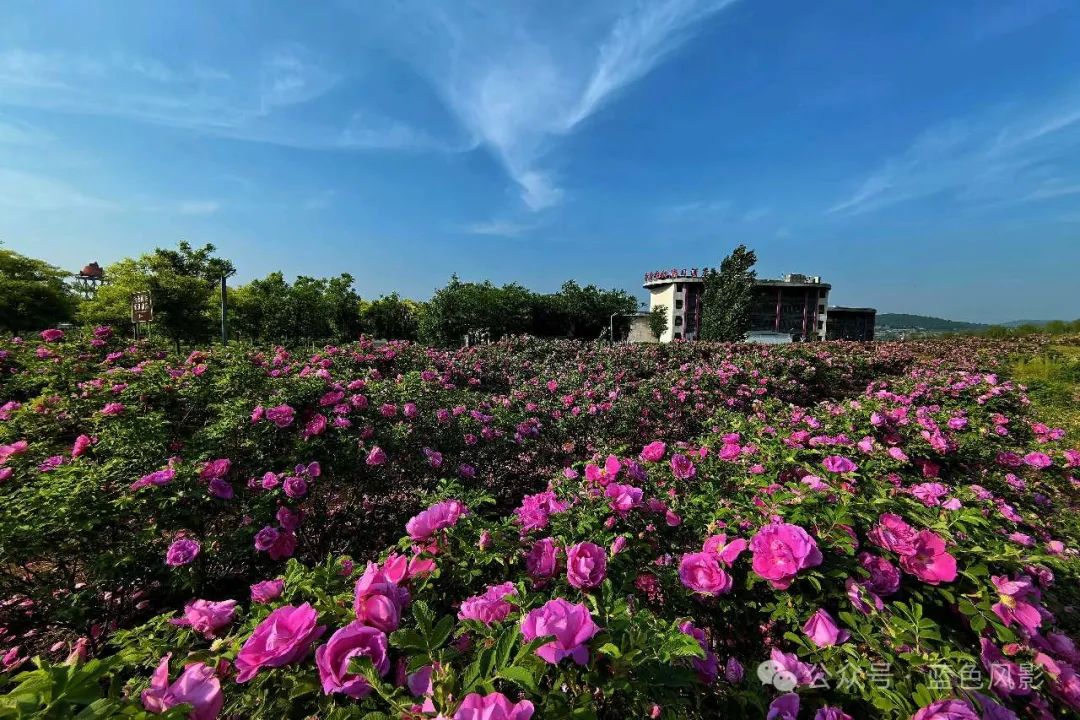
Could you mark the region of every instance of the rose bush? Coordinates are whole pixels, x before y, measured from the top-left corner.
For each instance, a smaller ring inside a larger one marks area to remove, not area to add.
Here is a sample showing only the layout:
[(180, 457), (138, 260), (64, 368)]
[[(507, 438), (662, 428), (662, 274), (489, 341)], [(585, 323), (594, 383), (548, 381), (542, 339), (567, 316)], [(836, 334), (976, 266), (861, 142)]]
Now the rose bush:
[[(1031, 416), (1024, 390), (994, 371), (1011, 346), (980, 341), (769, 348), (696, 344), (634, 348), (515, 341), (450, 353), (403, 345), (332, 348), (300, 360), (283, 351), (197, 353), (178, 365), (144, 347), (89, 349), (69, 335), (47, 345), (15, 344), (4, 358), (6, 402), (0, 467), (14, 469), (0, 487), (8, 506), (0, 513), (10, 688), (4, 702), (32, 707), (35, 688), (62, 670), (112, 679), (103, 702), (118, 712), (213, 712), (223, 717), (518, 718), (578, 717), (1049, 718), (1080, 711), (1080, 652), (1075, 645), (1080, 452)], [(54, 666), (78, 639), (101, 660)], [(106, 399), (126, 406), (118, 415), (101, 414)], [(33, 647), (40, 669), (22, 673)]]

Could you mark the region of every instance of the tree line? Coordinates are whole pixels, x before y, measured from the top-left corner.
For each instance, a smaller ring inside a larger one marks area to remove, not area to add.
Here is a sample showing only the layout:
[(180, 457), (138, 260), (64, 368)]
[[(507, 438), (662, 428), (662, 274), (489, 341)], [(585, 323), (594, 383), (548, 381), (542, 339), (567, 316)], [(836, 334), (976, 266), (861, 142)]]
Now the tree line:
[[(324, 278), (299, 276), (290, 282), (281, 272), (273, 272), (263, 278), (227, 288), (228, 330), (230, 339), (291, 344), (350, 341), (364, 334), (377, 338), (415, 340), (445, 347), (498, 338), (511, 334), (596, 339), (607, 333), (614, 314), (616, 334), (625, 333), (626, 317), (637, 310), (637, 299), (625, 290), (600, 288), (567, 280), (555, 293), (537, 293), (515, 283), (497, 286), (490, 282), (463, 282), (455, 275), (427, 301), (416, 301), (391, 293), (368, 301), (362, 298), (350, 273)], [(71, 274), (47, 263), (0, 247), (0, 331), (27, 332), (66, 323), (131, 327), (131, 295), (149, 290), (153, 304), (153, 334), (177, 343), (201, 344), (220, 336), (220, 282), (235, 273), (233, 262), (217, 255), (214, 245), (197, 247), (182, 241), (174, 248), (159, 248), (138, 257), (124, 259), (105, 267), (105, 281), (90, 298), (80, 298), (66, 282)]]

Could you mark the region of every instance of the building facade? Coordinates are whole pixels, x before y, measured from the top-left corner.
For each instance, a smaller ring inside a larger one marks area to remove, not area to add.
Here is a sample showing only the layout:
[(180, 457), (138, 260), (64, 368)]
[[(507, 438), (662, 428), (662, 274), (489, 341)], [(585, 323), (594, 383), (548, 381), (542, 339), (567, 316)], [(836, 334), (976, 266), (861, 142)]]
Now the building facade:
[[(821, 277), (791, 274), (779, 280), (757, 280), (751, 311), (751, 331), (782, 333), (790, 335), (794, 341), (824, 340), (826, 336), (828, 295), (831, 285), (821, 282)], [(699, 338), (705, 272), (694, 268), (658, 271), (645, 274), (643, 286), (650, 292), (650, 310), (660, 306), (667, 307), (668, 328), (660, 342), (684, 339), (695, 339)]]
[(827, 309), (828, 317), (826, 339), (834, 340), (873, 341), (876, 319), (876, 309), (833, 306)]

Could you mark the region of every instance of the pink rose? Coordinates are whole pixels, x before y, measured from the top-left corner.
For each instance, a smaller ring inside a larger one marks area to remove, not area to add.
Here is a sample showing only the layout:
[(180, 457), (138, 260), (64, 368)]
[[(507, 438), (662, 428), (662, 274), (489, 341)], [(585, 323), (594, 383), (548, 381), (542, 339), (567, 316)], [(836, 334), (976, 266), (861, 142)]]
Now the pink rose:
[(588, 609), (583, 604), (573, 604), (561, 598), (556, 598), (548, 602), (543, 606), (529, 612), (522, 621), (521, 627), (524, 638), (528, 643), (538, 638), (553, 637), (553, 640), (537, 649), (536, 654), (549, 663), (558, 664), (562, 659), (569, 657), (578, 665), (585, 665), (590, 657), (585, 643), (599, 632), (600, 628), (594, 623)]
[(590, 542), (583, 542), (570, 547), (567, 552), (567, 579), (572, 586), (581, 589), (590, 589), (600, 585), (606, 574), (606, 554), (602, 547)]
[(374, 446), (369, 452), (365, 461), (368, 466), (378, 466), (383, 464), (387, 461), (388, 457), (385, 451), (380, 446)]
[(171, 624), (178, 626), (189, 627), (209, 639), (213, 638), (217, 631), (231, 623), (234, 618), (237, 601), (231, 600), (216, 602), (198, 598), (184, 607), (184, 617), (169, 620)]
[(152, 676), (150, 686), (141, 693), (141, 702), (147, 711), (158, 714), (180, 705), (190, 705), (192, 709), (188, 717), (192, 720), (212, 720), (220, 714), (224, 701), (219, 680), (216, 676), (213, 669), (203, 663), (196, 663), (186, 666), (175, 682), (169, 684), (169, 666), (171, 653), (164, 656)]
[(821, 648), (828, 647), (845, 642), (850, 636), (849, 632), (838, 627), (830, 614), (825, 610), (819, 608), (807, 621), (803, 626), (802, 630), (814, 644)]
[(679, 576), (682, 584), (696, 593), (708, 596), (715, 596), (729, 592), (732, 587), (732, 578), (721, 568), (718, 555), (712, 552), (686, 553), (681, 558), (679, 568)]
[(201, 550), (201, 546), (196, 540), (188, 538), (181, 538), (174, 541), (167, 550), (166, 559), (166, 564), (172, 567), (177, 567), (189, 564), (197, 557)]
[(290, 406), (286, 404), (282, 404), (265, 410), (265, 417), (278, 428), (285, 428), (293, 423), (295, 416), (295, 410)]
[(400, 614), (408, 596), (406, 591), (388, 578), (384, 572), (374, 563), (369, 563), (364, 573), (355, 584), (354, 609), (357, 619), (387, 633), (395, 631), (400, 623)]
[(327, 643), (315, 649), (315, 659), (324, 693), (328, 695), (340, 693), (352, 698), (363, 698), (371, 692), (371, 686), (362, 676), (349, 672), (349, 666), (353, 657), (369, 657), (380, 676), (385, 676), (390, 667), (386, 634), (381, 631), (357, 620), (334, 632)]
[(505, 598), (516, 594), (516, 588), (512, 582), (506, 582), (501, 584), (489, 586), (483, 594), (470, 597), (462, 602), (458, 616), (458, 620), (475, 620), (487, 625), (505, 620), (516, 606)]
[(84, 454), (89, 447), (93, 444), (94, 440), (90, 437), (84, 434), (80, 434), (75, 441), (71, 453), (72, 458), (78, 457)]
[(957, 576), (957, 566), (955, 558), (945, 551), (945, 542), (938, 536), (930, 530), (924, 529), (917, 534), (914, 546), (914, 553), (909, 555), (902, 555), (900, 559), (900, 565), (907, 572), (914, 575), (928, 584), (936, 585), (942, 582), (952, 582)]
[(283, 579), (273, 579), (259, 582), (250, 586), (252, 602), (267, 604), (281, 596), (284, 588), (284, 583)]
[(609, 507), (615, 512), (620, 515), (624, 515), (632, 509), (641, 505), (643, 493), (642, 489), (629, 485), (625, 485), (617, 483), (609, 483), (605, 489), (605, 497), (610, 498)]
[(879, 524), (867, 533), (869, 539), (873, 544), (901, 555), (909, 555), (914, 553), (917, 539), (917, 532), (901, 518), (894, 514), (885, 513), (879, 517)]
[(911, 720), (979, 720), (979, 717), (967, 701), (956, 699), (949, 699), (934, 702), (918, 710)]
[(704, 631), (688, 620), (679, 626), (680, 632), (696, 639), (705, 654), (705, 658), (693, 658), (692, 664), (701, 681), (708, 685), (716, 681), (719, 675), (719, 660), (711, 648)]
[(526, 554), (526, 568), (532, 578), (541, 580), (553, 577), (558, 573), (558, 559), (560, 549), (551, 537), (537, 540)]
[(234, 663), (238, 673), (236, 679), (238, 683), (248, 682), (262, 667), (281, 667), (298, 661), (306, 655), (315, 641), (322, 636), (326, 628), (317, 624), (317, 613), (309, 603), (298, 606), (287, 605), (278, 608), (259, 624), (240, 649)]
[(495, 692), (484, 696), (474, 693), (467, 695), (454, 715), (452, 720), (530, 720), (534, 712), (534, 705), (529, 700), (522, 700), (515, 704), (499, 692)]
[(406, 525), (406, 530), (412, 540), (421, 541), (428, 540), (438, 531), (455, 525), (461, 517), (468, 514), (468, 508), (458, 500), (446, 500), (435, 504), (410, 519)]
[(685, 456), (681, 454), (676, 454), (670, 459), (670, 464), (673, 474), (677, 479), (686, 480), (693, 478), (696, 474), (696, 469), (693, 463)]
[(666, 444), (660, 441), (654, 441), (643, 448), (640, 454), (641, 460), (645, 462), (657, 462), (663, 459), (666, 453)]
[(753, 555), (752, 566), (756, 573), (767, 580), (773, 588), (782, 590), (788, 588), (800, 570), (820, 565), (823, 559), (814, 539), (802, 528), (795, 525), (784, 523), (776, 523), (762, 527), (750, 542), (750, 548)]

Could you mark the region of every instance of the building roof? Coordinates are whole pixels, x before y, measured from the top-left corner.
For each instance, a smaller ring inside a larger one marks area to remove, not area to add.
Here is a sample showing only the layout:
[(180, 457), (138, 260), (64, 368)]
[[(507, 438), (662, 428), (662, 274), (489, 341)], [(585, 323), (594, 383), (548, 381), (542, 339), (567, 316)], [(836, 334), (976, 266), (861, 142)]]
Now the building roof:
[(857, 313), (867, 313), (876, 314), (876, 309), (867, 307), (828, 306), (827, 311), (829, 313), (837, 312), (842, 313), (846, 312)]

